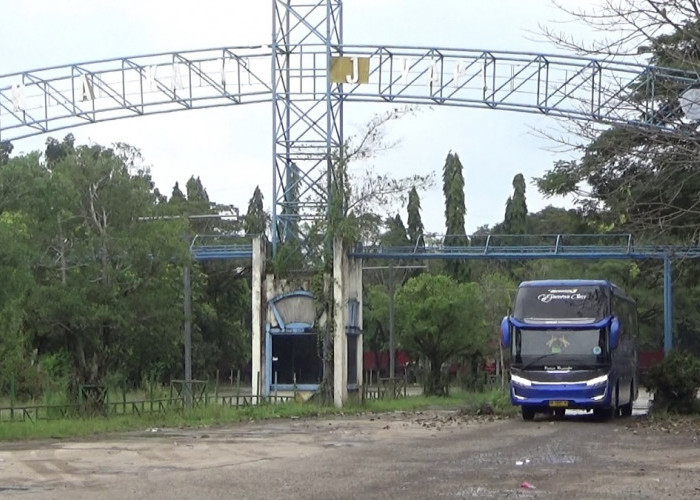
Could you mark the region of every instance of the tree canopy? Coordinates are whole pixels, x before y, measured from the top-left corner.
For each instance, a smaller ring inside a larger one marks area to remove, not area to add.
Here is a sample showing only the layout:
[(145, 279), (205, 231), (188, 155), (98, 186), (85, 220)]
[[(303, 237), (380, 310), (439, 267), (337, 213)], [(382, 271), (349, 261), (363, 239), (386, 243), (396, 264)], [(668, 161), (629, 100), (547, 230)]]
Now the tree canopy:
[(423, 273), (409, 280), (397, 293), (396, 301), (400, 327), (399, 332), (400, 340), (404, 348), (424, 356), (429, 362), (430, 367), (425, 379), (424, 389), (427, 394), (446, 394), (448, 390), (443, 370), (445, 363), (460, 356), (470, 355), (486, 349), (486, 339), (484, 317), (478, 285), (474, 283), (458, 283), (448, 276)]

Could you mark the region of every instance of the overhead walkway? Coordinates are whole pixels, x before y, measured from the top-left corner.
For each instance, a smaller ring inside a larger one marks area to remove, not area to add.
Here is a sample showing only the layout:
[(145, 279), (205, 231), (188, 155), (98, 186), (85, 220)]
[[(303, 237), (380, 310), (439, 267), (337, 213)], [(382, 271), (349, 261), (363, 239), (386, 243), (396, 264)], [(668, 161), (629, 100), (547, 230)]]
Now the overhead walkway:
[[(664, 351), (669, 352), (672, 348), (673, 305), (672, 282), (672, 261), (700, 258), (700, 246), (676, 245), (663, 245), (644, 243), (636, 244), (631, 234), (595, 234), (587, 235), (552, 234), (548, 235), (488, 235), (472, 237), (431, 235), (425, 236), (424, 245), (401, 246), (357, 245), (348, 252), (349, 256), (366, 260), (380, 259), (389, 260), (525, 260), (548, 259), (591, 260), (659, 260), (663, 262), (664, 276)], [(192, 258), (196, 261), (230, 259), (252, 259), (252, 243), (250, 236), (199, 235), (194, 238), (190, 248)]]
[(488, 259), (517, 260), (530, 259), (640, 259), (700, 258), (700, 246), (661, 245), (651, 244), (635, 244), (633, 236), (628, 234), (585, 235), (552, 234), (550, 235), (487, 235), (480, 237), (450, 236), (438, 236), (426, 237), (423, 245), (399, 246), (359, 245), (349, 252), (350, 256), (365, 259), (384, 259), (453, 260)]
[(577, 235), (554, 234), (550, 235), (490, 235), (473, 238), (461, 236), (426, 237), (424, 245), (400, 247), (374, 246), (358, 246), (349, 252), (350, 256), (363, 259), (462, 260), (490, 259), (495, 260), (516, 260), (539, 259), (601, 260), (618, 259), (643, 260), (655, 259), (663, 261), (664, 271), (664, 349), (666, 353), (672, 349), (673, 341), (672, 331), (673, 325), (672, 261), (700, 258), (700, 246), (675, 245), (635, 244), (632, 234)]

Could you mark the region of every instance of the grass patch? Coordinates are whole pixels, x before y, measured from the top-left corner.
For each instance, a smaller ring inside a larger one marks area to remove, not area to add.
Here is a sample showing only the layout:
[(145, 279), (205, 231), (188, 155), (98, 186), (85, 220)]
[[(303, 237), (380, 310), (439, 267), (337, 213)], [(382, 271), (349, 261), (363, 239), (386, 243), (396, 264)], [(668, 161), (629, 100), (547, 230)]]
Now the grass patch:
[(298, 403), (267, 404), (237, 408), (214, 404), (194, 408), (188, 411), (174, 411), (162, 414), (123, 415), (100, 418), (78, 418), (32, 422), (6, 422), (0, 425), (0, 441), (58, 438), (79, 438), (128, 431), (144, 431), (151, 428), (197, 428), (243, 422), (290, 418), (304, 418), (404, 411), (411, 412), (422, 410), (455, 410), (473, 415), (490, 414), (507, 416), (515, 413), (506, 393), (497, 390), (483, 393), (454, 392), (448, 397), (437, 397), (415, 396), (391, 400), (374, 400), (363, 403), (351, 403), (341, 409), (330, 406), (321, 406), (314, 402)]

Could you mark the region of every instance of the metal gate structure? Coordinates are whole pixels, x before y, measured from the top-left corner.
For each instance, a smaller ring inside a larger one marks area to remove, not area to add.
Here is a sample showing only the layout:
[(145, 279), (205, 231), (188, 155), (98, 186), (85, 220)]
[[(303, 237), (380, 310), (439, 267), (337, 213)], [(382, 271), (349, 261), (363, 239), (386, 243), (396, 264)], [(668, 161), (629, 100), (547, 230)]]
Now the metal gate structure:
[[(304, 238), (299, 222), (327, 217), (333, 158), (343, 146), (343, 107), (346, 103), (363, 102), (485, 108), (538, 114), (555, 117), (675, 133), (688, 122), (679, 103), (666, 97), (698, 86), (700, 79), (692, 72), (627, 62), (565, 55), (433, 47), (349, 45), (343, 42), (343, 0), (273, 0), (273, 33), (270, 45), (174, 52), (84, 62), (0, 75), (0, 141), (10, 141), (99, 122), (176, 111), (267, 102), (272, 104), (273, 183), (272, 226), (272, 248), (289, 238)], [(512, 247), (426, 248), (419, 258), (466, 259), (484, 258), (659, 259), (664, 261), (664, 321), (665, 349), (671, 349), (671, 260), (677, 257), (695, 258), (700, 256), (700, 248), (637, 246), (631, 244), (622, 249), (552, 245), (536, 248)], [(207, 245), (200, 242), (192, 246), (194, 259), (248, 257), (251, 251), (243, 245)], [(364, 258), (407, 258), (407, 251), (394, 249), (357, 249), (352, 255)]]

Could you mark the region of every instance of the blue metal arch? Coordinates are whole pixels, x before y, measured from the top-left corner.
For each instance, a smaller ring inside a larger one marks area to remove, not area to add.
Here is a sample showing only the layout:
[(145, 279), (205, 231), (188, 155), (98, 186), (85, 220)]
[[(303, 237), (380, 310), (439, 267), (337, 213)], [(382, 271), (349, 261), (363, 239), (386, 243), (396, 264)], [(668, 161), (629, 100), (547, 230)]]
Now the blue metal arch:
[(278, 295), (267, 301), (277, 322), (280, 327), (274, 328), (269, 327), (271, 332), (278, 333), (315, 333), (315, 325), (312, 323), (299, 322), (291, 323), (287, 323), (282, 316), (277, 307), (277, 303), (278, 303), (287, 299), (297, 297), (304, 297), (312, 300), (314, 295), (310, 292), (305, 290), (297, 290), (285, 293)]
[[(369, 60), (368, 81), (362, 84), (334, 84), (330, 94), (345, 102), (374, 102), (476, 107), (531, 113), (610, 124), (668, 130), (679, 124), (679, 104), (667, 109), (663, 97), (667, 88), (689, 88), (700, 84), (700, 77), (691, 72), (626, 62), (607, 61), (570, 55), (428, 47), (411, 47), (343, 45), (342, 53)], [(0, 75), (0, 140), (9, 141), (99, 122), (146, 115), (215, 107), (271, 102), (274, 98), (269, 69), (273, 52), (267, 47), (231, 47), (155, 54), (101, 60)], [(319, 80), (286, 92), (299, 103), (322, 101), (329, 73), (323, 45), (305, 45), (311, 66), (299, 69)], [(315, 128), (323, 132), (323, 124), (306, 122), (303, 116), (286, 126), (303, 125), (307, 134)]]

